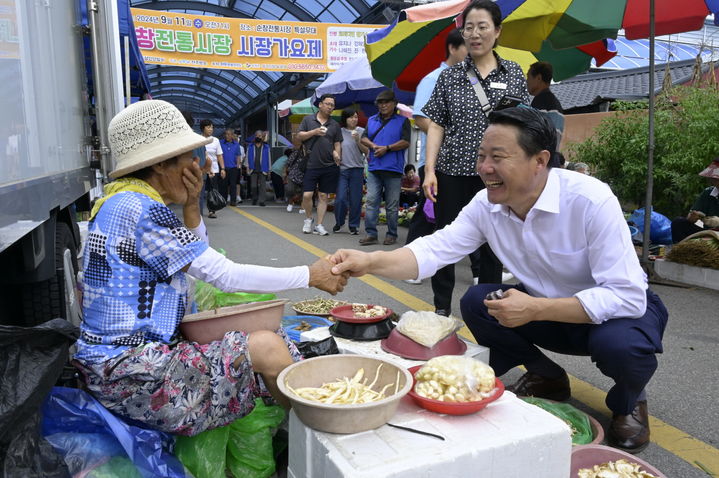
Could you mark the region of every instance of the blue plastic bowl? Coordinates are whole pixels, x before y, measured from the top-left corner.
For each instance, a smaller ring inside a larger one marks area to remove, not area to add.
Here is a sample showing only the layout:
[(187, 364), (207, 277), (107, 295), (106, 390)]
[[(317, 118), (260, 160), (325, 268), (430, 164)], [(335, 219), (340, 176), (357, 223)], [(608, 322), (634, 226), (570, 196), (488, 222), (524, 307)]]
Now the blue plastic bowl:
[(281, 325), (290, 339), (295, 342), (300, 342), (300, 336), (303, 331), (295, 330), (303, 321), (308, 323), (311, 327), (313, 329), (320, 327), (330, 326), (334, 323), (327, 319), (318, 316), (298, 315), (296, 316), (285, 316), (282, 318)]

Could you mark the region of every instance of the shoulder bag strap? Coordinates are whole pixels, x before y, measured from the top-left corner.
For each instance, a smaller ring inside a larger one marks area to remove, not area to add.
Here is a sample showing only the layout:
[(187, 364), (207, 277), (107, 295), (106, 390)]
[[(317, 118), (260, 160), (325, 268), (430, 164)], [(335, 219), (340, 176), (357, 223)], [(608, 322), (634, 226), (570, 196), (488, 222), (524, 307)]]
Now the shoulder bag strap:
[(391, 120), (394, 116), (394, 115), (388, 119), (384, 121), (382, 121), (381, 125), (376, 132), (373, 133), (369, 138), (370, 141), (374, 141), (375, 138), (381, 131)]
[(488, 116), (492, 109), (491, 105), (490, 105), (485, 91), (473, 67), (470, 66), (466, 71), (467, 76), (475, 91), (476, 95), (480, 102), (481, 108), (484, 114)]

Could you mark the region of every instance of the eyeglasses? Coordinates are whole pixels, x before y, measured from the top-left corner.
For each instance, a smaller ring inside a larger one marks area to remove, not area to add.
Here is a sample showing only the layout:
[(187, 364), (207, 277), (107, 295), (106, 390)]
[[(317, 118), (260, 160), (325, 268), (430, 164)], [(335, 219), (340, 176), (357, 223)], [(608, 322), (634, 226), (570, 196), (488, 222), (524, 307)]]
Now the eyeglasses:
[(494, 28), (486, 24), (476, 25), (477, 26), (467, 25), (460, 29), (462, 36), (467, 39), (472, 37), (474, 33), (478, 33), (480, 35), (484, 35)]

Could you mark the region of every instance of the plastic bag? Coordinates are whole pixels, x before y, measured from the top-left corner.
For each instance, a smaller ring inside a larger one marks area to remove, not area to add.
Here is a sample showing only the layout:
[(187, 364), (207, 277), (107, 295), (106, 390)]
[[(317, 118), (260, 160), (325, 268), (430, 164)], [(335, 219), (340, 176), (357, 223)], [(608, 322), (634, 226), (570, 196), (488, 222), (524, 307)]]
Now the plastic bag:
[(203, 432), (193, 437), (178, 437), (175, 451), (178, 457), (196, 478), (224, 478), (226, 467), (237, 478), (267, 478), (275, 472), (275, 465), (272, 441), (273, 430), (284, 420), (285, 412), (280, 406), (267, 406), (259, 397), (255, 402), (255, 407), (250, 414), (226, 426)]
[[(656, 212), (652, 209), (651, 213), (650, 232), (650, 241), (657, 244), (672, 244), (671, 227), (671, 221), (665, 216)], [(644, 233), (644, 219), (645, 215), (644, 208), (641, 208), (634, 211), (627, 221), (633, 224), (639, 229), (640, 233)]]
[(408, 311), (401, 316), (397, 326), (398, 331), (423, 346), (431, 348), (443, 339), (456, 332), (463, 326), (463, 322), (453, 317), (447, 317), (428, 311)]
[(423, 212), (425, 216), (426, 221), (433, 224), (435, 223), (435, 203), (428, 199), (424, 201)]
[(182, 465), (170, 452), (174, 443), (174, 438), (168, 434), (127, 423), (109, 411), (91, 396), (82, 390), (60, 387), (54, 387), (43, 405), (42, 433), (64, 457), (72, 475), (87, 473), (105, 464), (113, 457), (129, 458), (138, 474), (146, 478), (161, 476), (166, 477), (183, 478), (187, 476)]
[(242, 292), (228, 293), (224, 292), (208, 283), (198, 280), (197, 279), (195, 291), (195, 301), (200, 311), (204, 311), (222, 307), (244, 304), (248, 303), (272, 300), (276, 299), (276, 295), (271, 293), (246, 293)]
[(415, 374), (416, 383), (415, 392), (422, 397), (449, 402), (459, 402), (476, 401), (487, 398), (493, 394), (496, 388), (495, 374), (492, 368), (482, 361), (470, 357), (446, 355), (433, 358), (426, 362)]
[(589, 444), (593, 439), (593, 433), (589, 419), (587, 415), (573, 406), (567, 403), (558, 403), (539, 398), (531, 397), (522, 397), (522, 400), (539, 407), (561, 419), (567, 423), (572, 431), (572, 443), (576, 445)]
[(0, 326), (0, 392), (0, 475), (8, 478), (33, 476), (54, 477), (64, 477), (69, 475), (62, 459), (40, 435), (39, 409), (45, 397), (59, 377), (68, 358), (69, 347), (79, 335), (79, 329), (63, 319), (54, 319), (34, 327)]
[[(218, 190), (214, 186), (210, 186), (212, 187), (206, 191), (206, 201), (208, 210), (213, 211), (218, 211), (222, 209), (226, 206), (226, 200)], [(210, 180), (209, 183), (211, 185), (214, 183)]]
[(300, 342), (297, 346), (299, 351), (305, 359), (319, 356), (336, 354), (340, 353), (334, 337), (331, 336), (327, 338), (319, 341), (312, 341)]

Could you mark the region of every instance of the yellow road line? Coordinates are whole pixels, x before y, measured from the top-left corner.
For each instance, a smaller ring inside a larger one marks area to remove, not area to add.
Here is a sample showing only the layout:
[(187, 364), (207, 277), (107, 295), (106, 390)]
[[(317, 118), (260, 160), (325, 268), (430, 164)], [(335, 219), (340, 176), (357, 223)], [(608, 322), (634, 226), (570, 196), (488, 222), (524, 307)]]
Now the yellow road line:
[[(719, 477), (719, 449), (715, 448), (708, 444), (650, 415), (651, 440), (656, 444), (701, 470), (710, 472)], [(386, 295), (414, 310), (434, 310), (432, 305), (412, 295), (373, 275), (366, 275), (358, 279), (375, 288)], [(611, 413), (604, 403), (606, 393), (590, 384), (570, 375), (572, 397), (576, 399), (594, 410), (611, 417)], [(273, 232), (301, 248), (319, 257), (326, 257), (329, 253), (308, 243), (245, 211), (235, 208), (230, 208), (244, 217)], [(465, 337), (474, 340), (466, 325), (459, 333)]]

